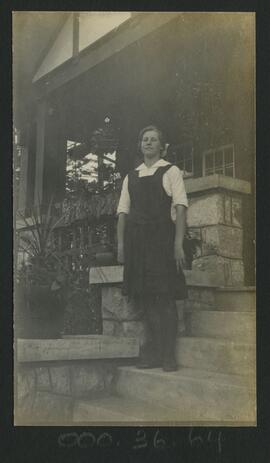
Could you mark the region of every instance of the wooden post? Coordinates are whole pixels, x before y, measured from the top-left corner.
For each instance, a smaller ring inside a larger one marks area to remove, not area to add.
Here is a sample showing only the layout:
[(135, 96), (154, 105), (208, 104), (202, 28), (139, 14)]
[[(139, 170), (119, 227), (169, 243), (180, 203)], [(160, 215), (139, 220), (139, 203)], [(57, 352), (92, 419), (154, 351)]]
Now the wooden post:
[(45, 138), (46, 118), (47, 104), (46, 100), (42, 100), (38, 102), (37, 109), (37, 129), (36, 152), (36, 162), (35, 179), (35, 183), (34, 204), (37, 205), (41, 204), (43, 199), (43, 188), (44, 172), (45, 150)]
[(63, 113), (59, 108), (57, 102), (51, 102), (48, 100), (43, 100), (38, 103), (37, 114), (36, 172), (35, 173), (35, 190), (34, 201), (35, 205), (49, 203), (52, 197), (54, 201), (62, 201), (65, 193), (66, 157), (66, 148), (65, 121)]
[(104, 154), (98, 153), (98, 189), (100, 193), (103, 189), (103, 155)]
[(24, 146), (21, 150), (20, 174), (19, 192), (18, 197), (18, 208), (20, 211), (24, 211), (26, 207), (27, 201), (27, 193), (28, 171), (28, 149)]

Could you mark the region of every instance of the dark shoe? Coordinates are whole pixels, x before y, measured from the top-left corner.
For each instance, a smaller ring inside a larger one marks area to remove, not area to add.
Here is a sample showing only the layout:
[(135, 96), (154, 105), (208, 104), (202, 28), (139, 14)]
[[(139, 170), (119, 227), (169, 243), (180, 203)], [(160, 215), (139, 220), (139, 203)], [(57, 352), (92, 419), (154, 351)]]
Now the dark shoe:
[(163, 362), (163, 371), (170, 372), (177, 371), (178, 369), (176, 361), (173, 359), (168, 359)]
[(156, 359), (140, 359), (137, 365), (135, 366), (139, 369), (148, 369), (161, 367), (162, 365), (161, 361), (160, 361)]

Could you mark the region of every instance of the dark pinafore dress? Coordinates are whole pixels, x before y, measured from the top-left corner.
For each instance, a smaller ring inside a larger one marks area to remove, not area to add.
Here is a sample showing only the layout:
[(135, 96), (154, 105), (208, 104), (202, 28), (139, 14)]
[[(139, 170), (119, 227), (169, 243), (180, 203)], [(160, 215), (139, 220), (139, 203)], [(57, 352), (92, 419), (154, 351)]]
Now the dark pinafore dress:
[(187, 292), (184, 274), (182, 270), (177, 272), (174, 254), (175, 225), (171, 219), (171, 204), (172, 198), (168, 196), (163, 187), (162, 180), (164, 173), (172, 166), (170, 164), (158, 168), (154, 174), (150, 176), (139, 177), (139, 171), (135, 170), (128, 174), (128, 186), (131, 203), (130, 212), (127, 218), (124, 243), (124, 252), (125, 258), (123, 284), (123, 294), (131, 298), (140, 296), (153, 295), (163, 295), (176, 300), (187, 298)]

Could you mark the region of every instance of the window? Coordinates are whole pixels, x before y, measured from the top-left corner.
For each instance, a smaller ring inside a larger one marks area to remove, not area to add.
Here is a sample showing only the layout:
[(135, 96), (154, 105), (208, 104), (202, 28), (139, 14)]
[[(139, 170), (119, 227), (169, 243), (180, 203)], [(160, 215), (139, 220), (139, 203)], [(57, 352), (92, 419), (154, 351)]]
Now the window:
[(66, 193), (72, 195), (84, 192), (97, 193), (103, 191), (108, 191), (117, 189), (122, 181), (119, 174), (116, 160), (116, 152), (118, 145), (118, 131), (114, 129), (110, 122), (110, 117), (105, 117), (103, 126), (93, 131), (90, 141), (82, 143), (77, 141), (67, 140), (67, 153), (66, 176)]
[(116, 169), (116, 151), (104, 154), (102, 157), (90, 152), (86, 145), (68, 140), (67, 143), (67, 154), (66, 177), (66, 192), (71, 194), (80, 191), (98, 192), (100, 188), (105, 190), (115, 184), (115, 183), (120, 177)]
[(193, 146), (191, 142), (187, 142), (182, 144), (176, 145), (169, 145), (167, 152), (167, 156), (168, 160), (179, 167), (183, 172), (183, 177), (190, 177), (194, 175), (193, 156)]
[(235, 177), (235, 166), (234, 145), (230, 144), (213, 149), (205, 151), (203, 154), (203, 176), (206, 176), (216, 174), (227, 175), (225, 176)]

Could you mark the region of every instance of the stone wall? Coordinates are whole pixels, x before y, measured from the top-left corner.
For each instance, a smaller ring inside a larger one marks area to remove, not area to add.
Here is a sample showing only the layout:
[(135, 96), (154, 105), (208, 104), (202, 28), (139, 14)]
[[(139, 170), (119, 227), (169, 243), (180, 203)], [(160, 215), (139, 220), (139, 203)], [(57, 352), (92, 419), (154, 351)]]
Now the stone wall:
[[(138, 339), (140, 346), (143, 344), (146, 338), (146, 329), (144, 315), (143, 311), (133, 301), (129, 301), (127, 297), (122, 295), (121, 285), (102, 285), (102, 305), (103, 334), (117, 336), (130, 337)], [(184, 313), (185, 305), (184, 301), (177, 301), (178, 319), (178, 331), (180, 335), (185, 330)]]
[(15, 382), (15, 425), (30, 425), (47, 424), (60, 425), (72, 423), (74, 402), (79, 398), (90, 400), (111, 395), (114, 388), (114, 383), (118, 366), (129, 363), (138, 357), (139, 351), (139, 340), (132, 338), (115, 338), (111, 336), (103, 336), (92, 335), (88, 336), (71, 336), (66, 339), (48, 340), (34, 340), (18, 339), (16, 345)]
[(102, 309), (103, 331), (103, 334), (107, 335), (122, 336), (129, 336), (134, 337), (140, 340), (140, 346), (143, 342), (146, 334), (145, 330), (145, 326), (143, 318), (143, 314), (133, 301), (129, 301), (128, 298), (122, 295), (121, 285), (104, 285), (102, 288), (102, 301), (101, 305)]
[(73, 407), (75, 399), (80, 398), (86, 398), (90, 399), (103, 396), (110, 395), (112, 389), (116, 366), (115, 361), (93, 363), (93, 361), (83, 362), (64, 363), (46, 362), (18, 366), (16, 375), (17, 379), (16, 385), (17, 397), (15, 409), (15, 420), (16, 424), (28, 424), (47, 423), (61, 424), (72, 421)]
[(196, 250), (192, 265), (192, 270), (198, 270), (207, 273), (210, 283), (217, 286), (238, 286), (244, 284), (243, 245), (242, 197), (237, 193), (224, 191), (210, 190), (190, 197), (189, 201), (188, 218), (187, 220), (190, 238), (196, 239)]

